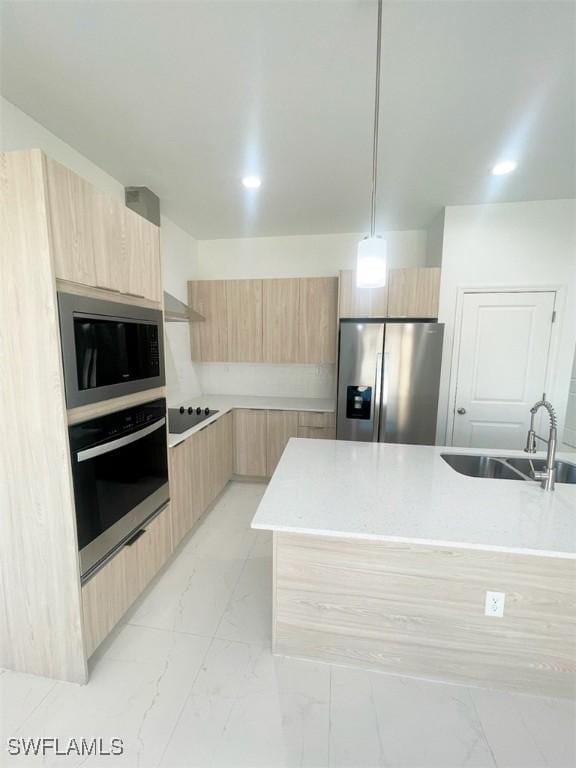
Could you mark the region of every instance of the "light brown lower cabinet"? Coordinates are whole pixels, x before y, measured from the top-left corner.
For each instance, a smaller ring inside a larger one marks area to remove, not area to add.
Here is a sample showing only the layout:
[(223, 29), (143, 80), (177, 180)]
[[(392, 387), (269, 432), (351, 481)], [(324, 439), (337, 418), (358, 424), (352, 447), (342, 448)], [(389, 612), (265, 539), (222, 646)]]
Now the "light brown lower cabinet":
[(232, 414), (228, 413), (221, 417), (216, 421), (206, 427), (198, 433), (200, 440), (200, 453), (199, 462), (201, 469), (203, 484), (203, 506), (202, 513), (208, 508), (221, 492), (232, 475)]
[(288, 441), (292, 437), (335, 439), (335, 414), (326, 412), (308, 412), (244, 409), (234, 410), (234, 475), (257, 477), (271, 477), (280, 459)]
[(336, 431), (335, 427), (305, 427), (298, 427), (297, 437), (302, 438), (325, 439), (336, 439)]
[(82, 588), (83, 616), (86, 653), (89, 658), (168, 559), (172, 551), (170, 508), (169, 504), (148, 524), (143, 527), (144, 533), (130, 545), (126, 545), (99, 571)]
[(255, 477), (266, 477), (267, 469), (267, 414), (266, 410), (236, 409), (234, 413), (234, 474)]
[(228, 413), (170, 449), (170, 478), (173, 536), (174, 546), (176, 547), (223, 489), (232, 475), (232, 414)]
[(202, 441), (200, 437), (201, 433), (197, 433), (169, 450), (170, 468), (170, 490), (172, 514), (173, 540), (175, 548), (201, 515), (204, 508), (203, 503), (204, 491), (203, 493), (204, 479), (202, 472)]
[(335, 413), (331, 412), (305, 411), (301, 411), (298, 415), (298, 427), (307, 427), (324, 428), (335, 427), (336, 421), (336, 417)]
[(332, 439), (336, 439), (336, 418), (335, 413), (325, 412), (299, 412), (297, 436), (301, 438)]
[(267, 434), (266, 473), (269, 478), (272, 475), (290, 438), (298, 436), (298, 412), (294, 411), (267, 411)]

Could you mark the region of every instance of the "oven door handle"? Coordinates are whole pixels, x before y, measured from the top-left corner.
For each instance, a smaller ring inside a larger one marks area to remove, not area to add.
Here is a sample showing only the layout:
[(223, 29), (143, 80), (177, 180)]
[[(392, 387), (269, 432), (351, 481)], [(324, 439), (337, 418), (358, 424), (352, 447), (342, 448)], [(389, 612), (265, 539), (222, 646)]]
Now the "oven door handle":
[(84, 450), (77, 453), (77, 461), (80, 462), (105, 454), (139, 440), (162, 427), (166, 422), (165, 416), (158, 421), (136, 432), (95, 447)]

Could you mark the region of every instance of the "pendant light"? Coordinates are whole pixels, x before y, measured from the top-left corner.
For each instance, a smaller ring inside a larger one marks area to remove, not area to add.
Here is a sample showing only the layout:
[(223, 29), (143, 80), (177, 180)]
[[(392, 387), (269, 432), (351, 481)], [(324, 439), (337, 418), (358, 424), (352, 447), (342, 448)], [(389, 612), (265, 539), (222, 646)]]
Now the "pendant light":
[(386, 284), (387, 269), (386, 256), (386, 241), (375, 233), (376, 203), (376, 198), (378, 167), (378, 136), (380, 89), (381, 50), (382, 0), (378, 0), (376, 71), (374, 110), (372, 182), (371, 205), (371, 218), (370, 235), (359, 242), (357, 253), (356, 281), (358, 286), (380, 287)]

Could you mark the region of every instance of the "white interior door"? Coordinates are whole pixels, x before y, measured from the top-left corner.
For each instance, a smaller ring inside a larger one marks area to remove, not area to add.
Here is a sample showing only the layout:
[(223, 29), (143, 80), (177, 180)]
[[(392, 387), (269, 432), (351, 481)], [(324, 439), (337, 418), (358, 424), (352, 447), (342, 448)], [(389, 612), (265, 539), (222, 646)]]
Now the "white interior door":
[(524, 446), (530, 417), (529, 408), (542, 396), (545, 386), (555, 299), (555, 292), (496, 293), (464, 293), (452, 435), (452, 445), (482, 448), (520, 448)]

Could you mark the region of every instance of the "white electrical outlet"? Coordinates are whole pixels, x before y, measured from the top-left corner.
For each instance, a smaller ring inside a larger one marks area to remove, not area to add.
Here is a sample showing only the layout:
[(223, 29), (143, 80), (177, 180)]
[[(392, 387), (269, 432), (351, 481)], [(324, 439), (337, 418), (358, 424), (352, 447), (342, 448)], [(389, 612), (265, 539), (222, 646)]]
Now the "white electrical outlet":
[(500, 592), (486, 591), (485, 608), (485, 615), (495, 617), (503, 617), (504, 613), (505, 597), (505, 593)]

